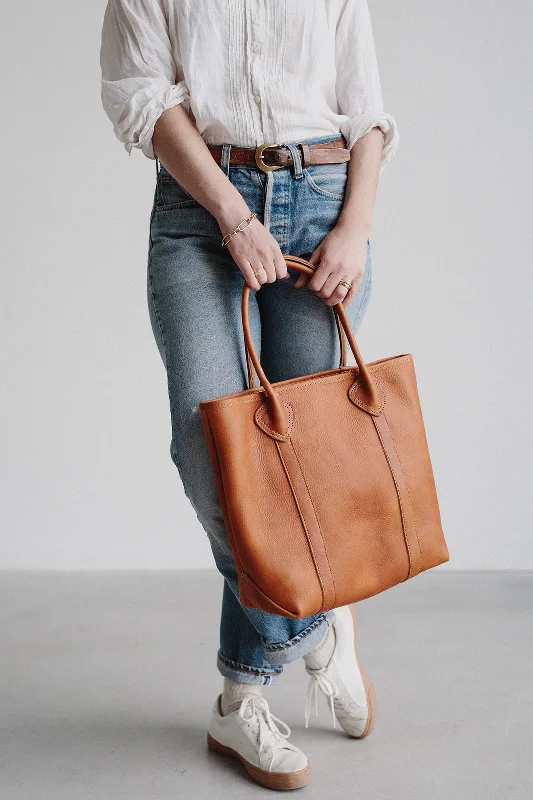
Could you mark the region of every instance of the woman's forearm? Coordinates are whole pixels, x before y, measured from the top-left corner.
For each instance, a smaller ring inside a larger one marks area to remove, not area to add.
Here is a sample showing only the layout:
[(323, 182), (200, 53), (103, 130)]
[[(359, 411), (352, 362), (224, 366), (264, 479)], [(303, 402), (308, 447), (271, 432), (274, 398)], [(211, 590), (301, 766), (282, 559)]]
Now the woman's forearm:
[[(202, 205), (217, 219), (222, 230), (230, 230), (249, 214), (249, 210), (243, 198), (214, 160), (197, 128), (183, 107), (179, 105), (164, 112), (157, 121), (153, 135), (153, 147), (160, 161), (174, 178)], [(374, 128), (352, 146), (344, 205), (336, 227), (350, 232), (369, 236), (371, 229), (380, 168), (382, 147), (382, 131), (378, 128)]]
[[(346, 307), (354, 298), (364, 276), (367, 257), (367, 243), (371, 230), (382, 155), (383, 139), (381, 129), (375, 127), (353, 145), (348, 168), (348, 177), (343, 206), (337, 223), (313, 253), (310, 259), (317, 268), (312, 277), (300, 276), (296, 284), (299, 287), (307, 284), (330, 306), (342, 300)], [(352, 285), (348, 291), (341, 281), (347, 282)]]
[[(165, 111), (159, 118), (155, 126), (152, 140), (154, 151), (163, 165), (191, 196), (216, 218), (222, 235), (230, 233), (251, 213), (245, 200), (213, 158), (199, 131), (183, 107), (179, 105)], [(256, 217), (246, 228), (227, 243), (227, 249), (251, 288), (258, 290), (264, 282), (273, 282), (278, 278), (287, 277), (287, 267), (278, 242)]]
[(336, 226), (353, 235), (369, 236), (371, 232), (381, 161), (383, 142), (383, 135), (381, 129), (376, 127), (356, 142), (351, 149), (351, 156), (348, 168), (348, 177), (344, 205)]
[[(344, 300), (346, 305), (352, 300), (362, 279), (366, 258), (366, 242), (371, 230), (382, 155), (383, 137), (380, 128), (374, 128), (352, 146), (344, 203), (337, 224), (314, 252), (311, 261), (319, 267), (310, 279), (302, 275), (295, 285), (301, 286), (306, 283), (329, 304)], [(245, 200), (213, 158), (199, 131), (183, 107), (179, 105), (164, 112), (156, 123), (152, 139), (154, 151), (168, 172), (203, 206), (215, 217), (223, 234), (232, 231), (250, 212)], [(254, 221), (244, 233), (233, 238), (228, 245), (228, 249), (251, 287), (257, 289), (263, 282), (271, 282), (288, 273), (278, 244), (274, 238), (261, 224)], [(339, 282), (347, 277), (354, 287), (346, 294), (340, 292)]]
[(235, 228), (250, 212), (244, 199), (213, 158), (199, 131), (182, 105), (178, 105), (164, 112), (159, 118), (155, 126), (152, 140), (154, 151), (162, 164), (168, 171), (184, 188), (191, 195), (215, 217), (224, 233)]

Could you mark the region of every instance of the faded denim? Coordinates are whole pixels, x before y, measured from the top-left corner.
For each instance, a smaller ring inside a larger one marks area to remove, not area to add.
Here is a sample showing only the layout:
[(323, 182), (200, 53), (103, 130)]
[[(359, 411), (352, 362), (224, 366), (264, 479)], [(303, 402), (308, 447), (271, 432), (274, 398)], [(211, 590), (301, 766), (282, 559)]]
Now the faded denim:
[[(199, 204), (160, 166), (158, 172), (150, 224), (147, 288), (149, 313), (156, 342), (166, 369), (172, 429), (170, 451), (187, 495), (210, 541), (215, 562), (224, 579), (219, 649), (217, 663), (220, 673), (239, 682), (269, 684), (279, 677), (284, 665), (307, 653), (323, 637), (330, 615), (323, 614), (295, 620), (240, 606), (237, 575), (221, 512), (199, 412), (199, 402), (243, 390), (248, 382), (241, 319), (240, 303), (244, 279), (221, 240), (221, 232), (215, 218)], [(296, 166), (265, 173), (256, 168), (229, 166), (230, 145), (225, 146), (222, 166), (251, 209), (275, 236), (283, 252), (308, 258), (336, 222), (342, 207), (347, 177), (347, 164), (321, 165), (302, 169), (297, 150), (291, 145)], [(273, 382), (337, 367), (339, 359), (339, 346), (333, 310), (308, 288), (294, 289), (297, 272), (289, 269), (290, 278), (263, 285), (260, 291), (251, 293), (250, 317), (254, 340), (267, 376)], [(370, 243), (361, 289), (346, 311), (356, 331), (368, 304), (371, 289)], [(306, 140), (310, 143), (338, 138), (334, 136)]]

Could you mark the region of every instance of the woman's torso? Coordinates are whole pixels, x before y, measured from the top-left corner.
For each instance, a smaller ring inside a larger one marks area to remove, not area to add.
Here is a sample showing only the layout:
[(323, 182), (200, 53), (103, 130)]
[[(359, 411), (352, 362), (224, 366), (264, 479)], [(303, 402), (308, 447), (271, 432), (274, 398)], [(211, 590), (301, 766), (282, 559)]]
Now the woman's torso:
[(173, 55), (179, 71), (177, 80), (185, 80), (190, 92), (190, 106), (201, 134), (208, 143), (230, 142), (244, 146), (255, 146), (265, 142), (297, 141), (337, 133), (347, 117), (339, 113), (336, 91), (335, 39), (338, 20), (344, 4), (343, 0), (217, 0), (164, 0)]

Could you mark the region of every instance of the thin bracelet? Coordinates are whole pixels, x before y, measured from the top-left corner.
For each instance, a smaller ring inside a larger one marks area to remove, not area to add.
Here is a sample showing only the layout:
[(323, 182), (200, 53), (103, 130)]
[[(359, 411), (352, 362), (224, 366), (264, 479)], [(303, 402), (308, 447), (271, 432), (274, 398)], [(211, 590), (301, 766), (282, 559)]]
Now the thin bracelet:
[(257, 217), (256, 213), (252, 212), (250, 216), (246, 218), (231, 232), (225, 235), (222, 240), (222, 246), (226, 246), (233, 236), (240, 232), (244, 231), (247, 226), (251, 223), (253, 219)]

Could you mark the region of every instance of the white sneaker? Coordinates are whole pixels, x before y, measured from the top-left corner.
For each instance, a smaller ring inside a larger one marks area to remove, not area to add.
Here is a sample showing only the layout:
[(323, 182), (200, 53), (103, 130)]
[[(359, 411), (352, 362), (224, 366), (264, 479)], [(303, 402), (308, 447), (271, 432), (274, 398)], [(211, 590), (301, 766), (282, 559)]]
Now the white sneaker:
[(335, 617), (332, 623), (335, 639), (333, 654), (326, 665), (318, 669), (312, 669), (306, 665), (306, 671), (311, 675), (307, 692), (305, 718), (307, 728), (313, 703), (317, 714), (317, 696), (319, 688), (330, 702), (334, 727), (336, 718), (347, 733), (356, 738), (363, 738), (370, 734), (376, 721), (377, 705), (374, 689), (358, 660), (356, 650), (356, 626), (355, 607), (351, 605), (335, 609)]
[[(242, 762), (251, 778), (269, 789), (285, 790), (303, 787), (311, 781), (311, 765), (306, 755), (287, 740), (291, 733), (289, 727), (271, 714), (267, 701), (262, 696), (248, 695), (243, 700), (239, 709), (222, 716), (220, 706), (220, 695), (215, 704), (207, 738), (208, 745), (211, 749)], [(278, 729), (279, 724), (285, 731)]]

